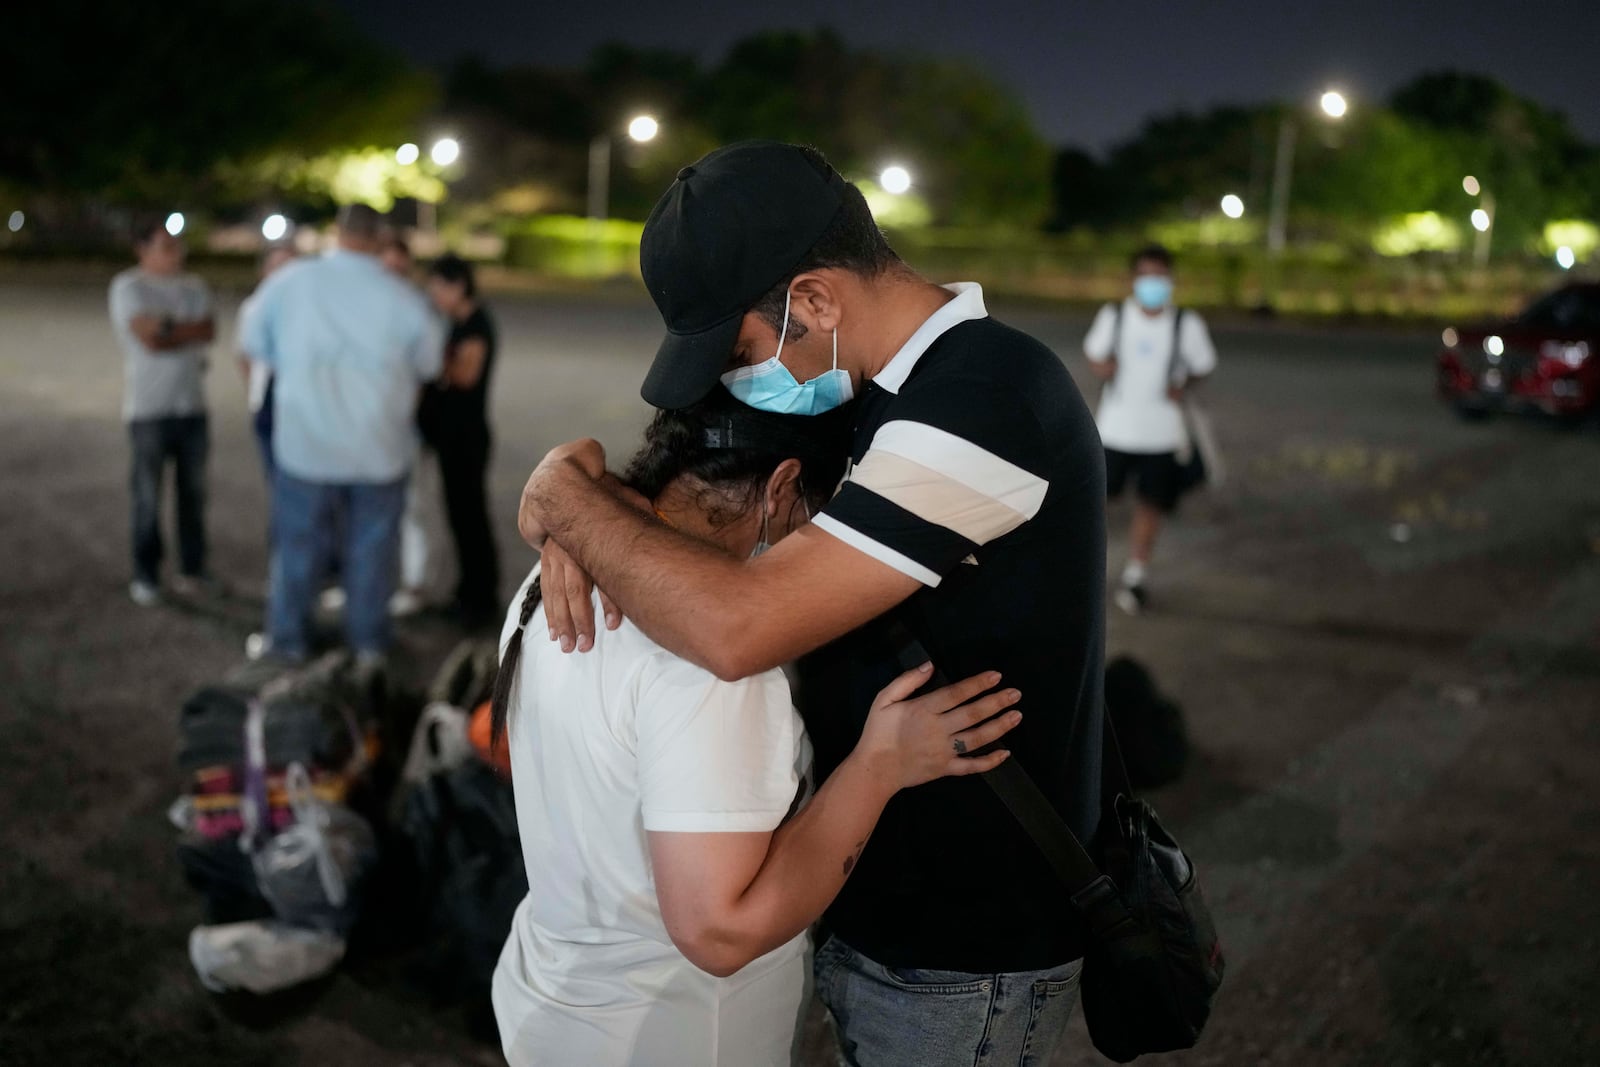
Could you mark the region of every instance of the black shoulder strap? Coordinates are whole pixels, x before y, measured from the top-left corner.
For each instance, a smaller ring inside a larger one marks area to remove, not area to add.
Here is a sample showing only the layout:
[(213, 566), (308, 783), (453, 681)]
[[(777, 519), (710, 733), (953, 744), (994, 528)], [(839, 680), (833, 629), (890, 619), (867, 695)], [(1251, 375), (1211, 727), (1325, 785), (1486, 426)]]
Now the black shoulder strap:
[(1181, 353), (1181, 330), (1185, 309), (1180, 307), (1176, 309), (1174, 316), (1172, 342), (1167, 371), (1167, 383), (1172, 384)]
[(1119, 300), (1110, 305), (1113, 311), (1113, 319), (1111, 356), (1120, 360), (1120, 347), (1122, 338), (1123, 302)]
[[(1074, 899), (1087, 913), (1106, 901), (1105, 886), (1110, 884), (1058, 811), (1017, 760), (1009, 759), (981, 776), (1020, 824)], [(1117, 794), (1132, 795), (1119, 749), (1108, 715), (1103, 722), (1102, 804), (1114, 803)], [(900, 618), (893, 618), (889, 624), (889, 635), (900, 667), (909, 670), (931, 660), (930, 655)], [(929, 687), (939, 687), (950, 683), (935, 662)]]

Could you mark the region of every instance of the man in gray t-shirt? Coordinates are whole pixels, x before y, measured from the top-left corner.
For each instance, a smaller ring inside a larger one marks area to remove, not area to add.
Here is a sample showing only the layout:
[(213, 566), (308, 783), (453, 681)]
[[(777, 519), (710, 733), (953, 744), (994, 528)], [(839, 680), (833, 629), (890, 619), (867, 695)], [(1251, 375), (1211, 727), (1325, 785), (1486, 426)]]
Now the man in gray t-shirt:
[(209, 444), (203, 377), (208, 363), (208, 347), (214, 336), (213, 298), (204, 281), (183, 271), (185, 246), (156, 221), (137, 233), (138, 264), (118, 274), (110, 285), (109, 302), (113, 331), (123, 351), (125, 380), (123, 410), (132, 446), (131, 474), (133, 579), (129, 595), (140, 605), (151, 605), (159, 599), (160, 566), (163, 554), (159, 517), (162, 475), (168, 460), (174, 465), (181, 576), (176, 583), (181, 590), (194, 588), (205, 576), (204, 473)]

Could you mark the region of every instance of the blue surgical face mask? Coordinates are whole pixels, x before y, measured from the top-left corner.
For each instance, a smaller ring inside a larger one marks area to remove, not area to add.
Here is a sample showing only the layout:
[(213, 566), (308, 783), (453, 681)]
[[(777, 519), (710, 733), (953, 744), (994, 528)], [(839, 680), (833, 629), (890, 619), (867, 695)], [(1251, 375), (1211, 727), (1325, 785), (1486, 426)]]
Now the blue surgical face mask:
[(742, 367), (721, 376), (721, 381), (733, 396), (750, 407), (775, 414), (818, 415), (839, 407), (851, 399), (854, 388), (848, 373), (837, 366), (837, 330), (833, 330), (833, 368), (810, 381), (801, 384), (781, 362), (781, 351), (786, 338), (790, 307), (790, 294), (786, 293), (784, 318), (777, 352), (772, 358), (754, 366)]
[(1162, 309), (1170, 303), (1173, 287), (1172, 278), (1162, 275), (1144, 275), (1135, 278), (1133, 284), (1133, 295), (1142, 308), (1153, 311)]
[[(763, 504), (762, 527), (758, 540), (749, 557), (751, 559), (761, 556), (772, 548), (772, 544), (769, 539), (770, 533), (769, 513)], [(807, 523), (811, 520), (812, 516), (803, 495), (804, 489), (800, 488), (801, 502), (805, 510)]]

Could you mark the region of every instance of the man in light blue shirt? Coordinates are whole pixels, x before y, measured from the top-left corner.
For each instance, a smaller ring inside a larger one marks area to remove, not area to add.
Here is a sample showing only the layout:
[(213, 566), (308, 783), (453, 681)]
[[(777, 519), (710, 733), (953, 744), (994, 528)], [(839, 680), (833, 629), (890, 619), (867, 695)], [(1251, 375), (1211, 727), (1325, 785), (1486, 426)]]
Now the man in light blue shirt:
[(346, 595), (346, 638), (359, 657), (379, 661), (391, 642), (387, 606), (394, 589), (406, 480), (415, 454), (414, 412), (420, 385), (440, 374), (444, 332), (419, 295), (385, 270), (377, 257), (383, 222), (373, 209), (355, 204), (340, 213), (338, 249), (325, 257), (286, 268), (264, 285), (243, 333), (244, 349), (271, 367), (275, 381), (273, 519), (275, 536), (267, 624), (271, 654), (292, 661), (309, 654), (309, 621), (317, 587), (328, 569), (327, 549), (342, 526), (341, 566)]

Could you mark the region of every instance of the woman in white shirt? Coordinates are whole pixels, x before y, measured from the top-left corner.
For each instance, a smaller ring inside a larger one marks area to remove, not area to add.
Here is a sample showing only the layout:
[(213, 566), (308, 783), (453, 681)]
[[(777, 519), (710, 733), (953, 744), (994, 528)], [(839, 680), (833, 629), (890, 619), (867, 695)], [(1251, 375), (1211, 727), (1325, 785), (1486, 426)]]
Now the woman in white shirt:
[[(493, 1001), (505, 1054), (513, 1067), (536, 1064), (758, 1067), (790, 1063), (808, 993), (808, 928), (842, 887), (887, 801), (898, 790), (942, 776), (987, 771), (1006, 757), (1004, 750), (968, 758), (1020, 722), (1014, 689), (990, 693), (999, 677), (986, 674), (918, 698), (929, 668), (904, 674), (878, 696), (856, 751), (801, 808), (809, 750), (781, 670), (729, 683), (658, 646), (629, 622), (598, 634), (591, 652), (565, 655), (550, 641), (523, 642), (526, 627), (545, 633), (535, 569), (505, 622), (495, 728), (506, 727), (529, 887), (494, 974)], [(744, 406), (721, 391), (694, 409), (658, 413), (625, 480), (648, 499), (662, 520), (741, 556), (757, 553), (807, 520), (841, 478), (849, 435), (849, 411), (811, 418), (766, 414)]]

